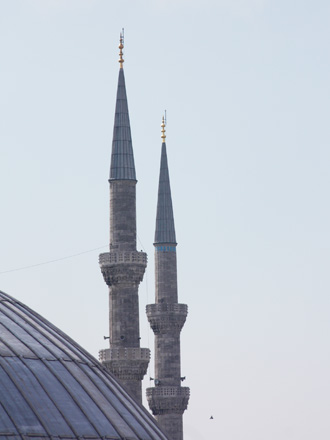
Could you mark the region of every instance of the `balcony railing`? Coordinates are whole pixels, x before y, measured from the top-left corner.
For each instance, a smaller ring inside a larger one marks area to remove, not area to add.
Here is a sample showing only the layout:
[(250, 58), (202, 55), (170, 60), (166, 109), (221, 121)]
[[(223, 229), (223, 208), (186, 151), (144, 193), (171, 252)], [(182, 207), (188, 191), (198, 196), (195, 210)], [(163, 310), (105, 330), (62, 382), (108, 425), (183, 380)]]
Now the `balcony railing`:
[(143, 252), (133, 251), (112, 251), (114, 252), (103, 253), (99, 255), (99, 265), (107, 265), (125, 263), (134, 263), (146, 265), (147, 263), (147, 254)]

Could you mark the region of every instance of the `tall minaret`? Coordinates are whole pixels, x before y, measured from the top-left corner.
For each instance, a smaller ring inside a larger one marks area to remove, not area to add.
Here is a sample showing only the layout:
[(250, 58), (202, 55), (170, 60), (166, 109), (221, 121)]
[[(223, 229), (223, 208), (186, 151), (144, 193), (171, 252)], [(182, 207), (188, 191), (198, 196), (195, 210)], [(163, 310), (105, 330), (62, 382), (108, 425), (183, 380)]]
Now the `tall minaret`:
[(160, 425), (171, 440), (183, 440), (183, 431), (182, 416), (187, 406), (190, 392), (188, 387), (181, 387), (181, 383), (184, 379), (181, 375), (180, 342), (180, 333), (187, 317), (187, 304), (178, 304), (177, 281), (176, 240), (167, 159), (165, 137), (165, 125), (163, 116), (162, 126), (162, 147), (160, 171), (155, 239), (155, 296), (156, 303), (147, 306), (147, 313), (148, 319), (155, 336), (155, 376), (154, 380), (155, 386), (147, 389), (147, 398), (149, 406)]
[(99, 258), (99, 262), (104, 279), (109, 288), (109, 332), (110, 348), (99, 352), (100, 361), (125, 385), (138, 402), (142, 403), (142, 397), (141, 382), (147, 370), (150, 357), (150, 349), (140, 347), (138, 289), (139, 284), (142, 280), (147, 263), (147, 254), (136, 251), (136, 178), (127, 101), (123, 64), (123, 34), (120, 35), (120, 48), (119, 61), (120, 65), (113, 135), (110, 175), (110, 252), (101, 254)]

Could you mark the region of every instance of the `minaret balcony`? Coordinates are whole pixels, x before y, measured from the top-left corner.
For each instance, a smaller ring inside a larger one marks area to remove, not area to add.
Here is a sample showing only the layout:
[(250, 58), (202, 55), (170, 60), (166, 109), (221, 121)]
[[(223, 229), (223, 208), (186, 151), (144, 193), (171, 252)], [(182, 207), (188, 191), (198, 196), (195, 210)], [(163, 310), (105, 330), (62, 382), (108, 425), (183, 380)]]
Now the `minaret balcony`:
[(188, 308), (186, 304), (170, 303), (161, 303), (157, 304), (151, 304), (146, 306), (146, 312), (148, 320), (153, 331), (155, 335), (160, 334), (176, 333), (180, 333), (181, 330), (186, 320), (188, 312)]
[(155, 415), (171, 414), (175, 413), (178, 414), (182, 414), (187, 408), (190, 395), (190, 389), (187, 387), (180, 387), (160, 386), (158, 387), (147, 388), (146, 393), (149, 406), (154, 416)]
[(121, 380), (142, 380), (147, 370), (150, 358), (150, 350), (147, 348), (111, 348), (109, 349), (104, 349), (99, 351), (99, 361), (113, 374)]
[(99, 264), (105, 281), (108, 286), (125, 283), (131, 283), (138, 284), (142, 281), (147, 263), (147, 254), (143, 252), (131, 251), (113, 251), (111, 252), (99, 254)]

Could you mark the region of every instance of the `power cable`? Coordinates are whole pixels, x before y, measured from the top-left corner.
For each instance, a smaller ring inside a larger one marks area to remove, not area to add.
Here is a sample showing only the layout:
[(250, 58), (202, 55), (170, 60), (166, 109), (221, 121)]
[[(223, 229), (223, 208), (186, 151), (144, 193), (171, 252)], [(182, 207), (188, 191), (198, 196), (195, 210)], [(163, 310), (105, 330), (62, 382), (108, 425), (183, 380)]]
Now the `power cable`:
[(103, 249), (109, 246), (102, 246), (85, 251), (75, 254), (63, 257), (56, 259), (50, 260), (43, 262), (21, 267), (3, 271), (0, 271), (0, 275), (2, 274), (19, 271), (43, 265), (49, 264), (60, 261), (73, 258), (81, 255), (93, 252), (97, 250)]

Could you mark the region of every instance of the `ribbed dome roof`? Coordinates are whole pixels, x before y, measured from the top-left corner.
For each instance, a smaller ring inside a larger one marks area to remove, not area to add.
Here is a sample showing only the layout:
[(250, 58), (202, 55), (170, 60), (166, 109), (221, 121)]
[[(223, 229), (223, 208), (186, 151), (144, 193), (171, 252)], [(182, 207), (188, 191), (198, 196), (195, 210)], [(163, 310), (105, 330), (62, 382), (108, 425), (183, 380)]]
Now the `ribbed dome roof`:
[(133, 400), (130, 396), (106, 370), (102, 367), (100, 363), (66, 335), (39, 315), (20, 302), (0, 291), (0, 439), (16, 440), (21, 439), (41, 440), (46, 438), (81, 439), (121, 439), (166, 440), (166, 436), (162, 433), (149, 413)]

